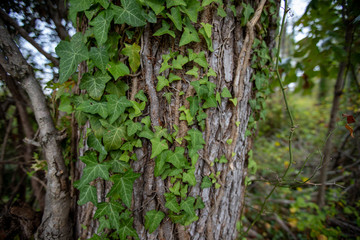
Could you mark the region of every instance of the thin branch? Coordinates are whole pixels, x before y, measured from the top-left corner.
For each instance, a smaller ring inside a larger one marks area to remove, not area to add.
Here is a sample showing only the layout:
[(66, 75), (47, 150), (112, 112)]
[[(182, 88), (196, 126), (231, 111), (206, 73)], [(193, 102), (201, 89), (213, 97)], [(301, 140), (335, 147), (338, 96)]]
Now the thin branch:
[(21, 27), (10, 17), (0, 8), (0, 14), (1, 18), (7, 22), (15, 28), (24, 39), (25, 39), (32, 45), (43, 55), (49, 60), (56, 66), (59, 66), (59, 62), (58, 59), (57, 59), (50, 54), (43, 50), (41, 46), (32, 38), (29, 35), (25, 30)]

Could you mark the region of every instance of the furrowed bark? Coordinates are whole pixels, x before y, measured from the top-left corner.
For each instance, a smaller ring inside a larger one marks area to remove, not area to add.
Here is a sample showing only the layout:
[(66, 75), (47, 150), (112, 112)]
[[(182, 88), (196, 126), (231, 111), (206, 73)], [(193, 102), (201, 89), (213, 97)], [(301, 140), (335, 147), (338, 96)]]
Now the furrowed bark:
[[(134, 219), (134, 226), (140, 239), (144, 240), (157, 239), (195, 239), (237, 239), (236, 225), (243, 205), (244, 191), (243, 179), (246, 175), (246, 164), (250, 141), (245, 135), (251, 111), (248, 103), (253, 95), (251, 77), (253, 70), (249, 64), (243, 64), (245, 56), (238, 58), (243, 47), (247, 32), (245, 27), (241, 26), (240, 19), (235, 17), (229, 8), (228, 16), (224, 18), (217, 15), (217, 7), (215, 3), (206, 7), (200, 17), (201, 22), (212, 24), (212, 40), (214, 52), (209, 51), (205, 41), (183, 47), (178, 47), (180, 37), (172, 38), (168, 35), (153, 37), (152, 35), (161, 25), (161, 20), (156, 24), (148, 24), (143, 30), (141, 38), (141, 59), (142, 75), (138, 77), (136, 85), (137, 90), (131, 93), (131, 97), (136, 92), (142, 89), (147, 94), (149, 101), (144, 113), (151, 117), (152, 127), (159, 126), (172, 130), (175, 123), (180, 129), (177, 137), (187, 136), (187, 130), (193, 127), (200, 129), (197, 125), (189, 126), (186, 122), (179, 119), (179, 107), (184, 106), (189, 107), (189, 102), (185, 99), (197, 93), (189, 83), (197, 79), (185, 73), (193, 67), (192, 63), (185, 65), (183, 70), (176, 70), (176, 75), (181, 76), (182, 80), (172, 83), (160, 91), (156, 91), (157, 79), (162, 61), (162, 55), (171, 52), (179, 51), (183, 56), (187, 55), (187, 49), (192, 49), (197, 53), (204, 51), (210, 67), (217, 73), (217, 77), (210, 77), (208, 80), (216, 84), (216, 90), (221, 92), (226, 86), (234, 96), (241, 96), (236, 107), (227, 98), (223, 98), (221, 104), (215, 108), (207, 109), (206, 130), (202, 133), (207, 145), (199, 153), (200, 157), (196, 165), (195, 177), (198, 184), (189, 188), (188, 195), (195, 197), (200, 196), (204, 202), (205, 208), (196, 211), (200, 219), (186, 227), (172, 223), (168, 217), (164, 218), (160, 226), (151, 235), (144, 227), (146, 212), (150, 210), (159, 210), (168, 213), (164, 205), (163, 195), (172, 186), (169, 180), (163, 181), (160, 177), (154, 178), (154, 159), (151, 159), (151, 143), (144, 139), (142, 148), (135, 150), (138, 160), (132, 162), (133, 171), (142, 174), (134, 183), (132, 210)], [(216, 163), (211, 168), (210, 163), (228, 153), (229, 146), (226, 142), (232, 135), (235, 129), (236, 133), (231, 152), (236, 152), (230, 164)], [(200, 189), (202, 177), (220, 171), (220, 176), (217, 181), (222, 185), (218, 190), (215, 187)], [(267, 44), (273, 47), (276, 29), (269, 29)], [(240, 85), (235, 90), (234, 81), (239, 63), (241, 71), (241, 78), (236, 83)], [(96, 229), (96, 223), (89, 223), (90, 228), (87, 232), (89, 237)], [(251, 29), (253, 36), (248, 36), (249, 41), (253, 37), (257, 37), (258, 33), (255, 28), (256, 20)], [(164, 96), (165, 91), (173, 94), (169, 105)], [(261, 1), (251, 1), (252, 6), (257, 10)], [(246, 50), (251, 60), (252, 50), (249, 42)], [(105, 201), (106, 191), (102, 189), (98, 194), (102, 194), (102, 201)], [(239, 126), (234, 129), (232, 118), (240, 122)], [(81, 211), (92, 210), (89, 205), (83, 205)], [(266, 1), (262, 0), (260, 11), (255, 15), (259, 16)], [(175, 143), (168, 148), (173, 149), (181, 144)], [(160, 74), (167, 77), (169, 70)], [(233, 3), (229, 0), (224, 3), (229, 6)], [(123, 79), (132, 82), (127, 77)], [(180, 90), (186, 94), (180, 95)], [(184, 139), (182, 145), (187, 145)], [(110, 186), (104, 186), (109, 190)]]
[(31, 67), (26, 61), (13, 41), (2, 20), (0, 20), (0, 63), (7, 73), (19, 80), (21, 85), (25, 90), (29, 96), (40, 131), (40, 142), (46, 157), (48, 167), (47, 178), (47, 190), (45, 198), (45, 207), (42, 222), (36, 234), (36, 239), (71, 239), (71, 222), (69, 218), (70, 205), (70, 201), (68, 181), (68, 175), (63, 158), (60, 146), (56, 139), (58, 135), (51, 117), (51, 115), (46, 103), (46, 100), (39, 83), (35, 78)]

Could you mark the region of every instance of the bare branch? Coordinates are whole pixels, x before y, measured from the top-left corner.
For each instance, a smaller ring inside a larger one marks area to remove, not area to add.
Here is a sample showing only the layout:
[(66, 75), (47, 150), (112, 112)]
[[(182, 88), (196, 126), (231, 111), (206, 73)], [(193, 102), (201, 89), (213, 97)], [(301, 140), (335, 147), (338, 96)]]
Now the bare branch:
[(10, 17), (1, 9), (0, 10), (0, 14), (1, 18), (11, 25), (19, 32), (21, 36), (25, 39), (32, 45), (43, 55), (49, 60), (56, 66), (59, 66), (59, 62), (58, 59), (57, 59), (50, 54), (43, 50), (41, 46), (32, 38), (29, 35), (25, 30), (21, 27)]

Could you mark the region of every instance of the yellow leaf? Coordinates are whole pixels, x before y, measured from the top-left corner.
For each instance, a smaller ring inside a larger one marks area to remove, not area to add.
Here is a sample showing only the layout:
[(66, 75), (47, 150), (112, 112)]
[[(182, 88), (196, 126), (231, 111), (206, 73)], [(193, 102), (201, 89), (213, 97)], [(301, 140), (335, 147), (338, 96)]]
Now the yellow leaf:
[(291, 213), (295, 213), (297, 210), (297, 209), (293, 207), (289, 209)]
[(303, 182), (307, 181), (309, 178), (305, 177), (303, 177), (301, 178)]
[(317, 240), (327, 240), (328, 239), (325, 235), (321, 234), (317, 236)]
[(300, 187), (295, 188), (298, 190), (296, 191), (300, 191), (304, 190)]
[(289, 165), (289, 161), (285, 161), (284, 163), (284, 167), (287, 168)]
[(265, 223), (265, 227), (268, 231), (269, 230), (271, 229), (271, 225), (269, 223)]
[(296, 228), (298, 221), (297, 219), (293, 218), (288, 218), (288, 222), (289, 224), (292, 228)]
[(275, 147), (276, 145), (277, 147), (281, 145), (280, 144), (277, 140), (275, 143)]

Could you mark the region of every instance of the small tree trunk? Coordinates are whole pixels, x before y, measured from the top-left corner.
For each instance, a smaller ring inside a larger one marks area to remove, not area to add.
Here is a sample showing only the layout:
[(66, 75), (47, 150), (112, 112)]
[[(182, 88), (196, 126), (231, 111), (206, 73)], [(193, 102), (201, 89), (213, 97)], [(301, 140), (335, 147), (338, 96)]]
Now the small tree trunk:
[[(331, 154), (332, 154), (332, 134), (335, 129), (336, 125), (336, 120), (339, 107), (340, 98), (342, 94), (343, 89), (346, 76), (344, 75), (345, 71), (348, 66), (348, 59), (341, 61), (339, 65), (339, 70), (337, 78), (334, 89), (334, 96), (330, 115), (328, 131), (327, 136), (329, 136), (325, 144), (323, 151), (323, 161), (321, 170), (320, 175), (320, 186), (318, 191), (317, 200), (317, 204), (322, 208), (325, 204), (325, 194), (327, 177)], [(353, 24), (350, 22), (344, 25), (346, 26), (345, 41), (347, 43), (345, 46), (346, 56), (350, 56), (353, 34)]]
[(0, 22), (0, 49), (1, 47), (0, 63), (5, 70), (15, 78), (21, 80), (21, 85), (25, 90), (29, 96), (40, 131), (40, 143), (43, 148), (46, 157), (48, 169), (47, 178), (47, 190), (45, 200), (45, 207), (41, 225), (38, 230), (36, 238), (40, 239), (71, 239), (71, 223), (69, 219), (70, 203), (68, 180), (68, 176), (60, 147), (57, 141), (57, 133), (49, 110), (47, 106), (46, 100), (39, 83), (35, 78), (31, 68), (27, 63), (15, 43), (13, 42), (11, 37), (1, 19)]

